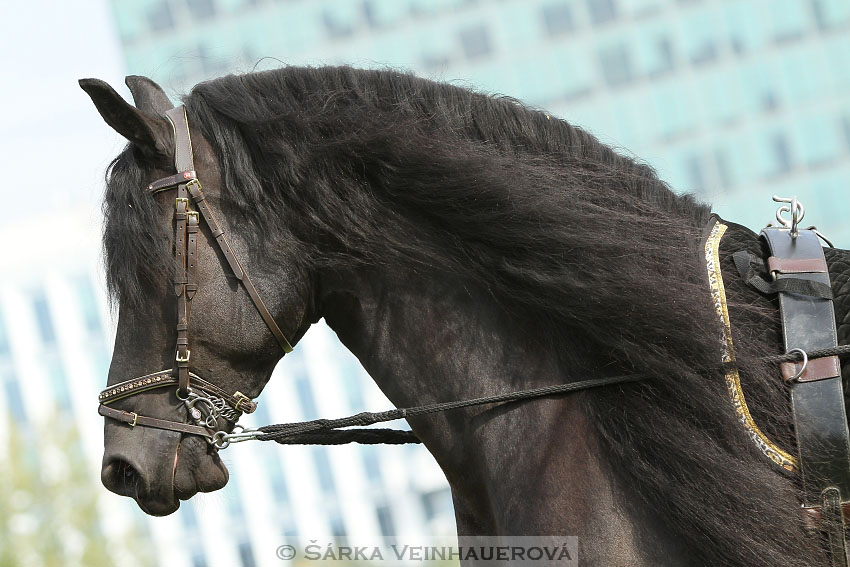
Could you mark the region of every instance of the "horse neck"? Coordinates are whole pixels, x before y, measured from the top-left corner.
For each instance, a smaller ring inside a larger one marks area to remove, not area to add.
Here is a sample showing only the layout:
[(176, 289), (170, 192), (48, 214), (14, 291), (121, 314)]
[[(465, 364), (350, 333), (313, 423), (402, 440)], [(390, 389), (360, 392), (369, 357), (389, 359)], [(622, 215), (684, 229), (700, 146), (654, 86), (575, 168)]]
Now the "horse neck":
[[(579, 535), (583, 558), (604, 556), (606, 564), (644, 564), (644, 547), (671, 553), (645, 521), (639, 530), (614, 487), (592, 428), (580, 406), (580, 396), (549, 398), (502, 405), (480, 406), (409, 419), (411, 426), (439, 463), (452, 487), (459, 534)], [(515, 321), (480, 289), (446, 279), (394, 274), (374, 269), (323, 277), (320, 295), (321, 310), (327, 321), (393, 403), (402, 407), (485, 396), (582, 378), (563, 374), (552, 348), (519, 331)]]

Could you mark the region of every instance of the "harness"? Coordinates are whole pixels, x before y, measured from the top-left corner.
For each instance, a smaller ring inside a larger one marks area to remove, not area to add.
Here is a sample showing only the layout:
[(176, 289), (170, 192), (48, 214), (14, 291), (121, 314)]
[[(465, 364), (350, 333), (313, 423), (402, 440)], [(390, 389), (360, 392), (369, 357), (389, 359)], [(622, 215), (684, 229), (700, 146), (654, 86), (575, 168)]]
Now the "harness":
[[(847, 547), (845, 533), (845, 514), (850, 514), (850, 443), (839, 357), (847, 347), (839, 347), (828, 268), (819, 238), (823, 238), (816, 228), (802, 229), (797, 225), (804, 215), (804, 209), (796, 200), (773, 197), (778, 202), (787, 203), (776, 213), (781, 225), (770, 225), (760, 232), (771, 254), (765, 262), (744, 250), (734, 253), (733, 259), (740, 274), (748, 285), (767, 295), (777, 294), (785, 351), (798, 359), (780, 361), (778, 372), (789, 391), (798, 453), (792, 455), (776, 445), (759, 429), (749, 414), (737, 371), (718, 253), (719, 243), (727, 227), (720, 220), (715, 220), (705, 244), (706, 264), (715, 307), (723, 327), (723, 361), (727, 366), (726, 380), (730, 396), (740, 419), (752, 439), (763, 454), (786, 471), (799, 474), (805, 496), (802, 505), (804, 524), (810, 531), (823, 533), (827, 540), (833, 567), (847, 567)], [(754, 265), (766, 265), (769, 278), (764, 278), (753, 269)], [(791, 213), (790, 220), (782, 217), (782, 213)]]

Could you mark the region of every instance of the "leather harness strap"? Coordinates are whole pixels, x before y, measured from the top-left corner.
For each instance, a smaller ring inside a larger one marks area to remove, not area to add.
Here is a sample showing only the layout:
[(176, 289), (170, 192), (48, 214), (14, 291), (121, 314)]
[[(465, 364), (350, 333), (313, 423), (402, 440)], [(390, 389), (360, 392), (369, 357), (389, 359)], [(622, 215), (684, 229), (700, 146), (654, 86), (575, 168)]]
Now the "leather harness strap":
[[(810, 360), (803, 373), (789, 384), (803, 487), (806, 500), (803, 508), (818, 509), (823, 521), (820, 526), (829, 536), (834, 566), (846, 566), (843, 508), (850, 502), (850, 442), (840, 368), (836, 358), (832, 357), (818, 360)], [(837, 346), (837, 335), (832, 300), (784, 291), (779, 291), (780, 312), (786, 352), (796, 349), (808, 352)], [(777, 282), (792, 279), (817, 282), (826, 286), (830, 284), (823, 253), (818, 236), (810, 230), (799, 230), (795, 236), (788, 228), (769, 227), (761, 231), (773, 256), (767, 262), (774, 269)], [(786, 381), (790, 371), (799, 372), (801, 367), (794, 364), (781, 368)]]

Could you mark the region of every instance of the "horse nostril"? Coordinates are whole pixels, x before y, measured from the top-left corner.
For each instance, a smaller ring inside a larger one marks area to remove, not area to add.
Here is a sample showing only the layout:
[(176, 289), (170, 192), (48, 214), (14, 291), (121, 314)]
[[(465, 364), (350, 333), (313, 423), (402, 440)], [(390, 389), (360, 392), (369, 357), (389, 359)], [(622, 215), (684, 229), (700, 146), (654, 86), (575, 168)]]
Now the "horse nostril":
[(122, 463), (119, 466), (119, 473), (123, 473), (123, 477), (125, 482), (134, 482), (136, 477), (136, 471), (127, 463)]
[(123, 496), (132, 496), (136, 493), (137, 487), (140, 477), (135, 468), (127, 462), (119, 459), (115, 459), (105, 466), (102, 472), (102, 481), (105, 487), (111, 491)]

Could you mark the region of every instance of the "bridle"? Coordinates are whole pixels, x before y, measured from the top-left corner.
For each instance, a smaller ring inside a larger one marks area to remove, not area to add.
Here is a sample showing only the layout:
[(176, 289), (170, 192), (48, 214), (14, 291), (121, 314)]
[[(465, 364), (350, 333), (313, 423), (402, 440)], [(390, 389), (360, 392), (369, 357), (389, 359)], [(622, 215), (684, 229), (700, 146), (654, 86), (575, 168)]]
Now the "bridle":
[[(256, 409), (256, 403), (239, 391), (230, 394), (188, 370), (191, 354), (188, 334), (192, 300), (198, 289), (197, 276), (197, 245), (200, 217), (204, 219), (235, 277), (241, 282), (262, 318), (285, 353), (292, 352), (292, 347), (259, 295), (247, 272), (236, 256), (224, 231), (207, 201), (194, 167), (193, 151), (185, 107), (181, 105), (167, 111), (166, 115), (173, 128), (175, 144), (175, 165), (177, 173), (151, 183), (147, 189), (151, 195), (176, 188), (175, 211), (175, 251), (174, 292), (177, 298), (177, 311), (175, 361), (173, 368), (159, 371), (112, 385), (99, 394), (99, 415), (134, 426), (138, 425), (204, 436), (210, 443), (220, 445), (226, 431), (217, 429), (219, 417), (234, 426), (242, 412), (251, 413)], [(108, 407), (116, 401), (142, 392), (176, 385), (176, 395), (184, 404), (195, 425), (147, 416)], [(197, 210), (190, 209), (190, 203), (196, 206)]]

